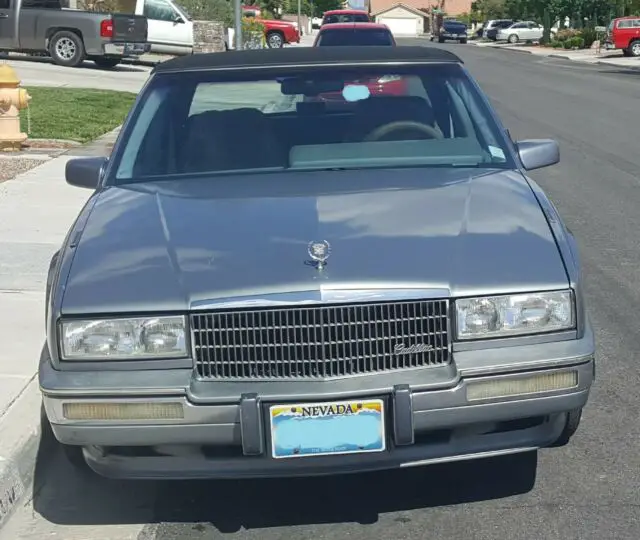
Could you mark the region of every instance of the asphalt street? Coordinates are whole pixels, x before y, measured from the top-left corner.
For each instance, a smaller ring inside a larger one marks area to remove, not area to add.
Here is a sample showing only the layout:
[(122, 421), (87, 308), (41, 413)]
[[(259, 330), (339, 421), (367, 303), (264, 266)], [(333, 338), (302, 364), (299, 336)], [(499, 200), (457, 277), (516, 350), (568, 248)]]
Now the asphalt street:
[(38, 460), (33, 495), (0, 532), (0, 540), (59, 538), (65, 540), (171, 540), (182, 539), (339, 540), (435, 539), (478, 540), (637, 540), (640, 536), (640, 371), (638, 367), (640, 332), (635, 318), (640, 312), (640, 153), (638, 149), (640, 73), (547, 59), (525, 54), (453, 44), (444, 46), (458, 52), (493, 102), (514, 138), (556, 138), (561, 146), (561, 165), (531, 174), (549, 194), (581, 244), (591, 317), (597, 333), (599, 356), (597, 380), (579, 432), (569, 446), (508, 458), (348, 477), (277, 481), (120, 483), (74, 472), (45, 437)]

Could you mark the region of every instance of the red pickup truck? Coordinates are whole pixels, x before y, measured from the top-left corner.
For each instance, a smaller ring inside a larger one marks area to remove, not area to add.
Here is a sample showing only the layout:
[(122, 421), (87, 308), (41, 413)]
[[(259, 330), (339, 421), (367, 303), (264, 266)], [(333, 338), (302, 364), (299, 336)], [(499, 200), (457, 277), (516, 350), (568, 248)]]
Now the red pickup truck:
[(640, 16), (628, 16), (614, 19), (610, 24), (604, 42), (605, 48), (610, 50), (615, 49), (622, 49), (624, 56), (640, 56)]
[(265, 36), (267, 44), (269, 48), (281, 48), (286, 44), (300, 42), (300, 33), (293, 23), (286, 21), (271, 19), (265, 19), (261, 18), (261, 11), (259, 6), (242, 6), (243, 16), (247, 17), (251, 17), (263, 24), (265, 28)]

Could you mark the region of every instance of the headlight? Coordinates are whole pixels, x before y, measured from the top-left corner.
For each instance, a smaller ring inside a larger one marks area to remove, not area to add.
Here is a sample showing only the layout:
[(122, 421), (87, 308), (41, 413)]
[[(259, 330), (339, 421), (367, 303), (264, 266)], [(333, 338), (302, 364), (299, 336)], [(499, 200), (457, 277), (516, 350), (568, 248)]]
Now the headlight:
[(570, 329), (575, 327), (573, 296), (571, 290), (549, 292), (496, 296), (456, 300), (457, 330), (457, 338), (461, 340), (489, 338), (541, 333)]
[(62, 356), (64, 360), (128, 360), (162, 358), (183, 358), (187, 356), (185, 337), (185, 318), (181, 316), (169, 316), (167, 317), (155, 317), (70, 321), (62, 322), (62, 333), (61, 340)]

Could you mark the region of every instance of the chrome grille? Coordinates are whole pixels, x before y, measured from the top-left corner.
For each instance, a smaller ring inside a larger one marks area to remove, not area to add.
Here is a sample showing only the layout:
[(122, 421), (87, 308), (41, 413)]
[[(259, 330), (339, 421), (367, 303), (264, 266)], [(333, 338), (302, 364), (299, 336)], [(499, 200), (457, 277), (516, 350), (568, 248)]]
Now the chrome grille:
[[(242, 310), (191, 314), (191, 328), (197, 378), (202, 379), (323, 379), (447, 364), (450, 358), (448, 300), (405, 301), (404, 302), (309, 306), (278, 309)], [(393, 351), (401, 345), (405, 347), (421, 346), (422, 351), (399, 354)]]

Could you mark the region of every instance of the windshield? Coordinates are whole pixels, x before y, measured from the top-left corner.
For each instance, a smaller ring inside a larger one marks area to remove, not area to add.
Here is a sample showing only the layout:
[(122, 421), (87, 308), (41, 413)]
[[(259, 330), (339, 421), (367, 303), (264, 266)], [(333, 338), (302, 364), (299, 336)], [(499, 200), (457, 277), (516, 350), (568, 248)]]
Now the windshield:
[(392, 46), (394, 44), (391, 32), (385, 29), (374, 29), (347, 29), (325, 30), (320, 32), (316, 46), (348, 46), (352, 45), (375, 46)]
[(323, 20), (323, 24), (343, 23), (356, 22), (370, 22), (369, 16), (366, 14), (352, 14), (334, 14), (325, 16)]
[(108, 181), (120, 184), (197, 175), (259, 174), (272, 172), (411, 167), (514, 167), (503, 133), (461, 66), (457, 64), (418, 65), (339, 68), (318, 66), (301, 68), (169, 73), (160, 73), (153, 78), (132, 114), (112, 159)]

